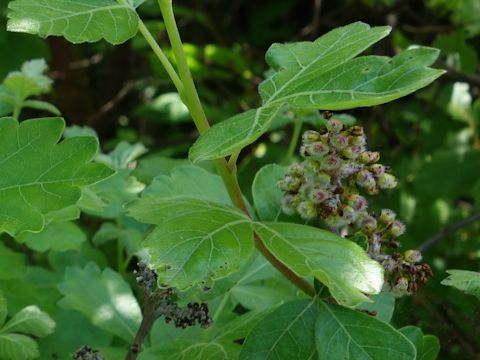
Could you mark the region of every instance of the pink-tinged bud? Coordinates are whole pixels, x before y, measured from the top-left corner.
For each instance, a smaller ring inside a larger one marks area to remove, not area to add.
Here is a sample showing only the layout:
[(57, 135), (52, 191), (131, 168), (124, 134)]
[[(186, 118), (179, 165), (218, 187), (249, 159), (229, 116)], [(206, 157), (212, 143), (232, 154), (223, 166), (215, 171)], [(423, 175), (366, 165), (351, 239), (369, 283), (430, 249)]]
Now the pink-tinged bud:
[(420, 251), (416, 250), (408, 250), (404, 252), (404, 260), (411, 263), (419, 263), (422, 259), (422, 255)]
[(342, 162), (340, 158), (334, 155), (329, 155), (322, 159), (321, 164), (321, 168), (325, 170), (326, 171), (332, 171), (338, 169), (342, 164)]
[(377, 178), (377, 183), (380, 188), (385, 189), (392, 189), (396, 187), (398, 183), (396, 177), (388, 173), (385, 173), (385, 174)]
[(366, 233), (369, 234), (374, 232), (377, 228), (377, 223), (376, 219), (372, 216), (366, 216), (361, 222), (361, 230)]
[(320, 140), (321, 137), (319, 133), (315, 131), (309, 130), (307, 131), (305, 131), (302, 136), (302, 140), (304, 144), (308, 144), (316, 142)]
[(303, 166), (299, 163), (293, 163), (289, 165), (287, 170), (287, 174), (299, 177), (303, 176), (303, 170), (304, 172)]
[(379, 152), (366, 151), (362, 153), (361, 153), (358, 158), (359, 161), (365, 164), (371, 164), (376, 162), (379, 161), (380, 157), (380, 156)]
[(368, 203), (365, 197), (362, 196), (357, 194), (351, 194), (346, 197), (347, 204), (348, 203), (355, 211), (360, 212), (364, 211), (367, 209)]
[(304, 219), (311, 219), (316, 217), (317, 215), (317, 211), (315, 205), (310, 201), (303, 201), (298, 205), (297, 210), (300, 216)]
[(373, 188), (377, 185), (376, 184), (375, 180), (372, 174), (367, 170), (362, 170), (357, 173), (356, 178), (356, 183), (361, 187), (369, 189)]
[(379, 219), (382, 223), (384, 223), (388, 225), (392, 223), (396, 219), (396, 215), (395, 212), (389, 209), (382, 209), (380, 214)]
[(358, 158), (358, 157), (362, 152), (362, 148), (359, 146), (352, 145), (347, 147), (342, 151), (342, 155), (347, 158), (353, 160)]
[(347, 147), (349, 142), (347, 137), (341, 134), (337, 134), (330, 137), (330, 145), (338, 151), (340, 151), (346, 148)]
[(335, 119), (331, 119), (326, 122), (326, 126), (327, 130), (331, 133), (338, 133), (343, 130), (344, 124), (340, 121)]
[(406, 228), (404, 224), (398, 220), (396, 220), (390, 225), (389, 229), (389, 233), (390, 232), (392, 236), (396, 237), (400, 236), (405, 232)]
[(286, 194), (282, 199), (282, 211), (286, 214), (290, 216), (294, 215), (296, 212), (296, 210), (301, 201), (300, 197), (298, 195)]
[(279, 188), (283, 191), (294, 192), (298, 191), (298, 190), (302, 184), (302, 179), (298, 177), (288, 175), (278, 182), (278, 184)]
[(385, 173), (385, 166), (380, 164), (373, 164), (369, 166), (370, 173), (371, 172), (375, 177), (379, 177), (384, 175)]
[(341, 178), (345, 178), (353, 175), (359, 171), (360, 170), (360, 166), (356, 164), (351, 163), (347, 163), (342, 166), (339, 171), (339, 174)]
[(326, 191), (322, 189), (316, 188), (315, 188), (310, 192), (309, 196), (310, 200), (315, 204), (318, 205), (322, 203), (327, 200), (330, 196), (329, 192)]
[(321, 142), (317, 142), (306, 145), (306, 154), (316, 157), (322, 157), (326, 155), (330, 150), (329, 146)]

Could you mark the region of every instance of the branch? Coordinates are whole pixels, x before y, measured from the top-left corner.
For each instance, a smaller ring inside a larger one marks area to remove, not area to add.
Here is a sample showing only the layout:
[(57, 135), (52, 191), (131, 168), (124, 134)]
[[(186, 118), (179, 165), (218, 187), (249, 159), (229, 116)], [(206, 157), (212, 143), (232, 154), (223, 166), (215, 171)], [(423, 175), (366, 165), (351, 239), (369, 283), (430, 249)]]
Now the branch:
[(423, 252), (434, 245), (441, 240), (456, 232), (456, 231), (473, 223), (480, 220), (480, 212), (476, 213), (465, 219), (456, 223), (448, 225), (441, 230), (440, 232), (428, 239), (423, 243), (416, 249)]

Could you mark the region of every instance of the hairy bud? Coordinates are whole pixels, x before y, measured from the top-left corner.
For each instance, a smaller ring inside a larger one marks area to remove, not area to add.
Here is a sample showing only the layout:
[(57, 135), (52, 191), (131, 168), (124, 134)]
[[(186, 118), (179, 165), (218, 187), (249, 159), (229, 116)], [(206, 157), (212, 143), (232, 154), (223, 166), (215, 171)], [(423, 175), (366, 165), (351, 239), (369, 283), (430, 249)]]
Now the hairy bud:
[(377, 178), (377, 182), (378, 186), (382, 189), (392, 189), (396, 187), (398, 183), (396, 177), (390, 174), (386, 173), (381, 176)]
[(343, 124), (341, 121), (335, 119), (331, 119), (326, 122), (326, 127), (329, 132), (334, 133), (338, 133), (342, 131), (344, 125)]

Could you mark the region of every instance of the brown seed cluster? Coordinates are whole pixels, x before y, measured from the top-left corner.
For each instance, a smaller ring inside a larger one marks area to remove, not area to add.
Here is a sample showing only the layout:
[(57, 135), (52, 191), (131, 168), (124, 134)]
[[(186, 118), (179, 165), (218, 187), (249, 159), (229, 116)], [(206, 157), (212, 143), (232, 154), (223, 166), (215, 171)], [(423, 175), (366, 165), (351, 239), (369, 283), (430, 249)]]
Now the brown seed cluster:
[(368, 210), (368, 201), (362, 194), (375, 195), (381, 191), (397, 187), (397, 179), (392, 175), (389, 167), (379, 163), (380, 156), (379, 152), (369, 151), (366, 146), (366, 137), (362, 126), (347, 127), (337, 119), (329, 119), (326, 124), (326, 128), (319, 131), (307, 131), (303, 134), (300, 153), (304, 160), (300, 163), (294, 163), (290, 165), (285, 176), (277, 184), (283, 192), (282, 211), (288, 215), (298, 215), (307, 220), (321, 220), (331, 231), (352, 236), (360, 233), (368, 237), (367, 253), (385, 266), (387, 282), (395, 293), (410, 293), (432, 275), (428, 265), (418, 265), (422, 258), (419, 253), (414, 256), (408, 251), (403, 254), (392, 253), (391, 249), (399, 248), (398, 237), (405, 233), (405, 225), (396, 218), (396, 214), (391, 209), (384, 209), (379, 216)]

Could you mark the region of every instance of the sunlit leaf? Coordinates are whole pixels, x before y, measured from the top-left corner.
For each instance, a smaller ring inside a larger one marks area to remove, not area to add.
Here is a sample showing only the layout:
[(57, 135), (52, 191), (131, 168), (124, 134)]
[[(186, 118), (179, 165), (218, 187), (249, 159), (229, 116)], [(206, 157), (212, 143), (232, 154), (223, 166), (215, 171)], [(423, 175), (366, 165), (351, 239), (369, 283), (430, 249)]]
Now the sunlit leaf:
[(70, 267), (66, 269), (64, 282), (57, 286), (64, 297), (60, 300), (59, 305), (65, 308), (77, 310), (90, 320), (93, 324), (105, 330), (118, 336), (128, 342), (132, 341), (136, 333), (141, 320), (141, 310), (130, 288), (121, 275), (108, 268), (101, 272), (97, 265), (92, 262), (88, 264), (85, 268), (74, 267)]
[(129, 214), (141, 222), (158, 225), (144, 242), (159, 276), (159, 282), (182, 289), (223, 277), (238, 269), (243, 262), (247, 259), (253, 250), (253, 235), (249, 218), (238, 210), (216, 203), (191, 197), (179, 196), (166, 198), (143, 197), (128, 209)]
[(357, 245), (330, 232), (312, 227), (303, 225), (286, 223), (254, 223), (254, 228), (267, 248), (283, 263), (298, 275), (305, 277), (315, 277), (328, 287), (331, 293), (339, 303), (348, 306), (354, 306), (369, 299), (363, 294), (374, 294), (379, 293), (383, 284), (383, 269), (379, 263), (369, 258), (365, 251)]
[(0, 133), (2, 137), (0, 144), (0, 200), (2, 204), (0, 211), (0, 232), (5, 231), (13, 235), (22, 231), (41, 231), (45, 223), (45, 215), (50, 212), (62, 209), (74, 204), (79, 200), (81, 195), (80, 186), (91, 184), (112, 175), (112, 170), (101, 164), (89, 164), (96, 153), (98, 146), (98, 139), (91, 137), (79, 137), (67, 139), (57, 144), (64, 128), (64, 121), (60, 118), (49, 118), (29, 120), (25, 121), (20, 124), (12, 118), (1, 118), (0, 123)]
[(450, 274), (447, 278), (440, 283), (447, 286), (451, 286), (468, 294), (473, 295), (480, 299), (480, 273), (471, 271), (463, 270), (456, 270), (452, 269), (447, 271), (447, 273)]
[(63, 36), (72, 43), (93, 42), (103, 39), (113, 44), (122, 43), (134, 36), (138, 29), (138, 16), (130, 4), (122, 4), (113, 0), (89, 0), (88, 2), (81, 0), (39, 0), (35, 1), (25, 0), (15, 0), (9, 3), (10, 9), (8, 27), (8, 31), (37, 34), (43, 37), (52, 36)]

